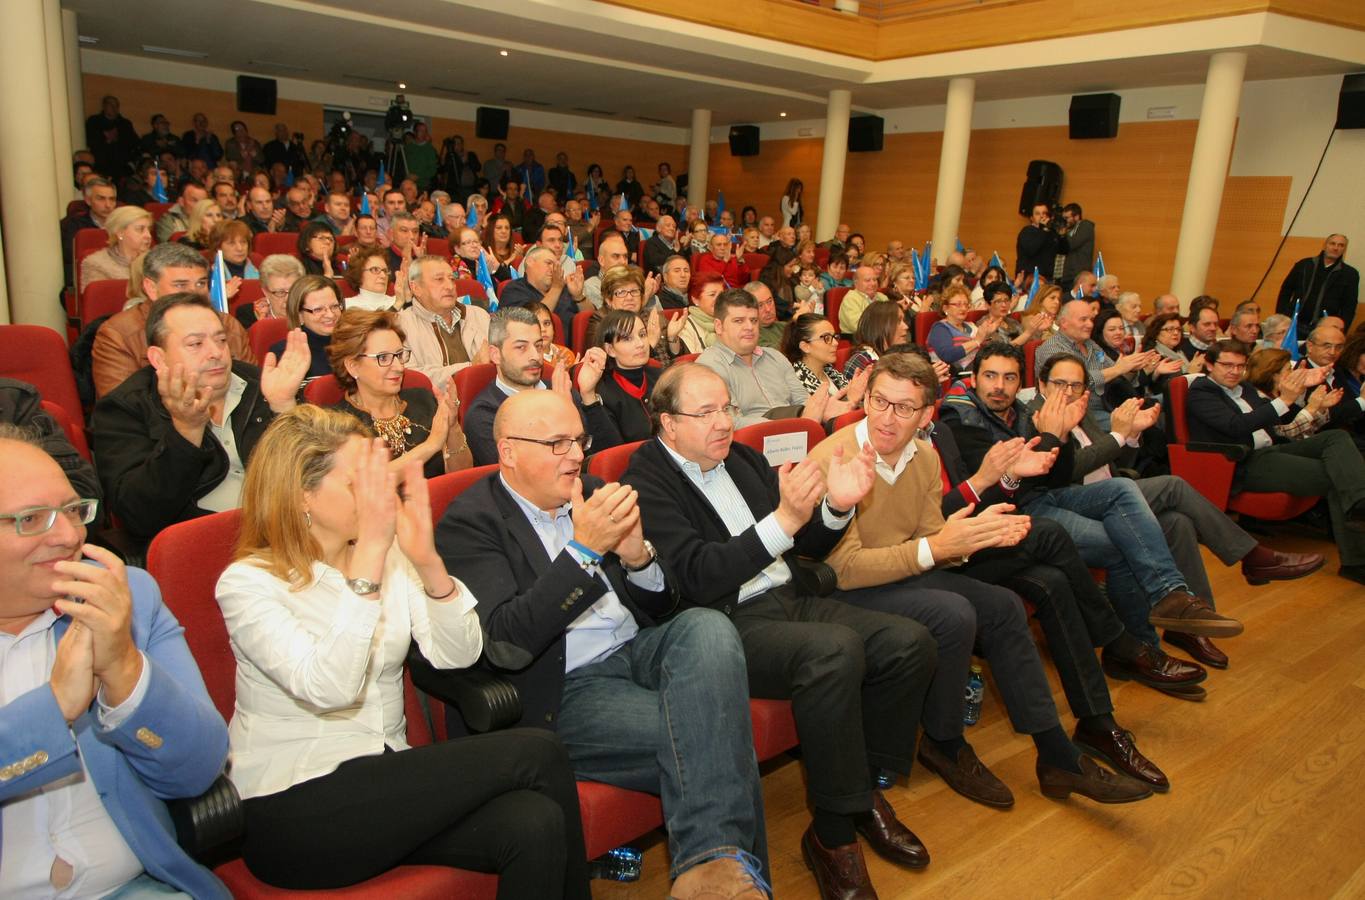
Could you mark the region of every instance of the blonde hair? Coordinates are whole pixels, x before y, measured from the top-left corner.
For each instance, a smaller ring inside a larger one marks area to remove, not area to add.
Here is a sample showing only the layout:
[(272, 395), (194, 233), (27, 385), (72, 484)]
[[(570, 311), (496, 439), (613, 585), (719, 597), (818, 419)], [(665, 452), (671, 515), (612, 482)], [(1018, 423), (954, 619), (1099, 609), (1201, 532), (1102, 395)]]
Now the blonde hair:
[(108, 247), (113, 248), (117, 246), (119, 238), (119, 233), (129, 226), (144, 218), (150, 223), (152, 219), (151, 214), (145, 209), (135, 206), (124, 206), (116, 208), (107, 218), (104, 226), (108, 239)]
[(204, 216), (210, 208), (220, 208), (215, 200), (206, 198), (197, 202), (194, 206), (189, 216), (185, 235), (192, 240), (196, 240), (206, 244), (211, 240), (211, 234), (201, 234)]
[(129, 267), (129, 274), (125, 296), (129, 300), (138, 299), (146, 301), (142, 286), (143, 278), (143, 265), (147, 252), (145, 251), (131, 261)]
[(354, 436), (369, 437), (363, 423), (349, 414), (304, 403), (275, 419), (264, 433), (251, 456), (242, 491), (241, 528), (234, 559), (260, 561), (266, 570), (298, 590), (310, 583), (312, 564), (321, 559), (322, 549), (311, 533), (303, 505), (304, 494), (317, 489), (324, 477), (332, 470), (337, 452)]

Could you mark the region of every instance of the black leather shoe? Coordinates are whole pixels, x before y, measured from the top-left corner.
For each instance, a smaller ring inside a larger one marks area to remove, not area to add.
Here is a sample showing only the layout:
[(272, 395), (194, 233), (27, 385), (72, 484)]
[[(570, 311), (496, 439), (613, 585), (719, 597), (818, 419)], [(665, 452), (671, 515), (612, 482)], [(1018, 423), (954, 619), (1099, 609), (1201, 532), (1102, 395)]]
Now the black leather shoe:
[(1208, 638), (1177, 631), (1166, 630), (1162, 636), (1165, 641), (1189, 654), (1193, 659), (1205, 665), (1222, 670), (1228, 669), (1230, 661), (1227, 655)]
[(1014, 805), (1014, 798), (1008, 787), (992, 774), (978, 758), (970, 746), (964, 745), (958, 752), (956, 760), (950, 759), (927, 739), (920, 742), (917, 758), (926, 768), (936, 773), (954, 790), (968, 799), (998, 809), (1008, 809)]
[(1073, 742), (1085, 752), (1106, 762), (1117, 770), (1149, 786), (1152, 790), (1163, 793), (1169, 790), (1169, 781), (1162, 771), (1138, 750), (1132, 733), (1124, 729), (1109, 731), (1088, 730), (1078, 723), (1072, 738)]
[(919, 869), (928, 865), (930, 860), (928, 851), (920, 839), (898, 819), (881, 791), (873, 790), (873, 810), (856, 818), (855, 825), (858, 832), (866, 839), (873, 850), (884, 858), (908, 868)]
[(1137, 801), (1151, 796), (1153, 790), (1145, 784), (1123, 774), (1113, 773), (1097, 765), (1086, 756), (1081, 756), (1079, 762), (1080, 774), (1052, 766), (1038, 760), (1036, 764), (1036, 772), (1043, 795), (1053, 799), (1067, 799), (1073, 792), (1102, 803), (1123, 803)]
[(825, 848), (819, 841), (812, 824), (800, 839), (803, 859), (815, 876), (822, 900), (877, 900), (877, 894), (872, 886), (860, 846), (856, 840), (850, 844), (832, 849)]

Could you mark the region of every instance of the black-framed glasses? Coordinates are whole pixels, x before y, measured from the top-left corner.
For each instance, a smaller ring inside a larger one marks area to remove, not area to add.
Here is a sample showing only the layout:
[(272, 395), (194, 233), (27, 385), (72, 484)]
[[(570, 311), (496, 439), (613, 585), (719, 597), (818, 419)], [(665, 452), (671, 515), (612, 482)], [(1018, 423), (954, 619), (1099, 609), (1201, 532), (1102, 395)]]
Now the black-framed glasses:
[(387, 351), (370, 354), (357, 354), (358, 358), (369, 358), (374, 360), (379, 367), (387, 368), (396, 360), (405, 366), (411, 357), (412, 352), (410, 348), (405, 347), (398, 351)]
[(311, 308), (305, 308), (301, 307), (299, 311), (312, 315), (325, 315), (329, 314), (338, 315), (342, 312), (343, 307), (338, 304), (331, 304), (326, 306)]
[(728, 404), (716, 409), (696, 412), (686, 412), (678, 411), (670, 414), (699, 420), (708, 424), (714, 422), (717, 416), (724, 415), (731, 419), (738, 417), (741, 411), (739, 406), (734, 404)]
[(836, 343), (838, 339), (836, 334), (833, 332), (827, 332), (811, 337), (808, 341), (819, 341), (827, 345), (831, 345)]
[(32, 507), (21, 510), (13, 514), (0, 514), (0, 520), (12, 520), (17, 534), (21, 536), (35, 536), (47, 533), (55, 524), (59, 513), (67, 517), (72, 524), (89, 525), (95, 518), (99, 501), (95, 499), (80, 499), (59, 507)]
[(1047, 383), (1056, 389), (1071, 393), (1080, 393), (1086, 388), (1086, 381), (1074, 381), (1055, 379), (1049, 379)]
[(867, 406), (875, 412), (884, 412), (890, 407), (896, 417), (904, 419), (912, 418), (925, 408), (924, 404), (919, 406), (904, 402), (893, 402), (879, 394), (873, 393), (867, 397)]
[(574, 444), (578, 445), (584, 454), (589, 451), (593, 443), (592, 436), (586, 434), (571, 438), (541, 439), (519, 436), (508, 436), (508, 439), (533, 443), (548, 447), (554, 455), (565, 456)]
[(368, 274), (388, 276), (392, 271), (386, 266), (368, 266), (363, 271)]

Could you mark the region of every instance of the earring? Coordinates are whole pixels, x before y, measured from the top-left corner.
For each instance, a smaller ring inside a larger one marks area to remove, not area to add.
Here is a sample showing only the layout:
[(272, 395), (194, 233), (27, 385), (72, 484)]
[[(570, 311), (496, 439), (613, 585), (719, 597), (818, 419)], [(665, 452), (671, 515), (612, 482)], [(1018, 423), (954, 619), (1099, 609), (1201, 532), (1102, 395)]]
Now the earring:
[(311, 512), (305, 511), (304, 515), (306, 527), (311, 527)]

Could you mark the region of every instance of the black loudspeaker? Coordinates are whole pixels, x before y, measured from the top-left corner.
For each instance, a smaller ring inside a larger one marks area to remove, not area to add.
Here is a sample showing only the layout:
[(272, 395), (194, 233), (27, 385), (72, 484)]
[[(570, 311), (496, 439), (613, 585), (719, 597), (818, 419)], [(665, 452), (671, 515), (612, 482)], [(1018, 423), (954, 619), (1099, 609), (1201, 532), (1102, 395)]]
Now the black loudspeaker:
[(755, 125), (739, 125), (730, 127), (729, 134), (729, 142), (731, 155), (741, 157), (758, 155), (760, 146), (760, 128)]
[(476, 111), (476, 137), (480, 139), (503, 140), (507, 138), (509, 123), (509, 110), (500, 108), (478, 107)]
[(238, 112), (271, 115), (276, 114), (277, 85), (274, 79), (240, 75), (237, 78), (237, 108)]
[(1099, 93), (1101, 94), (1077, 95), (1072, 97), (1069, 109), (1069, 135), (1071, 139), (1092, 139), (1116, 137), (1119, 125), (1120, 97), (1117, 93)]
[(873, 115), (850, 117), (848, 136), (848, 151), (853, 152), (874, 152), (883, 150), (883, 140), (884, 118)]
[(1026, 181), (1022, 191), (1019, 206), (1020, 214), (1027, 217), (1031, 215), (1033, 207), (1039, 203), (1046, 203), (1050, 206), (1055, 206), (1059, 202), (1064, 172), (1058, 164), (1042, 160), (1034, 160), (1029, 163)]
[(1335, 127), (1339, 129), (1358, 129), (1365, 128), (1365, 72), (1345, 76), (1340, 90), (1336, 123)]

